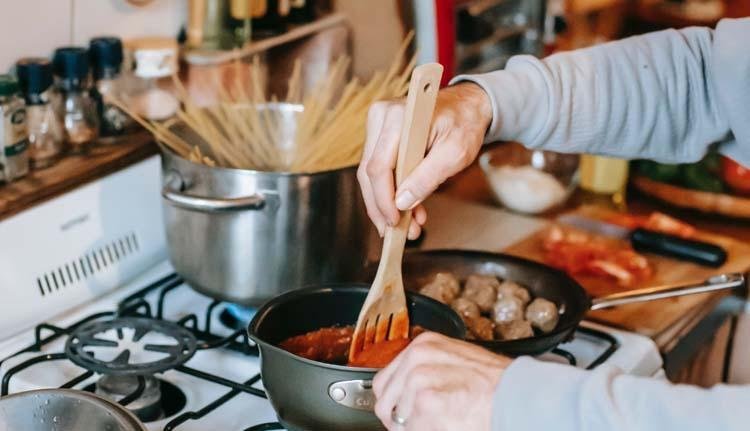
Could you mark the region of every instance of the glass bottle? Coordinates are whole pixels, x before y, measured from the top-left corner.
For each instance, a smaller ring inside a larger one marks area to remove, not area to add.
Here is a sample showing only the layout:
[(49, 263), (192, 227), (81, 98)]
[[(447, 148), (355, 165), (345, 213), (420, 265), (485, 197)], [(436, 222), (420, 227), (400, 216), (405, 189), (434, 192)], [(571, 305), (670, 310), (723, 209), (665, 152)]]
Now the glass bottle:
[(174, 116), (179, 106), (179, 101), (169, 89), (171, 84), (170, 77), (178, 71), (178, 47), (175, 39), (152, 37), (130, 40), (127, 45), (133, 53), (135, 61), (135, 69), (134, 73), (137, 80), (136, 87), (130, 100), (130, 107), (144, 118), (157, 121), (166, 120)]
[(99, 37), (91, 40), (89, 47), (89, 54), (93, 70), (94, 85), (92, 89), (92, 96), (96, 102), (99, 126), (99, 143), (115, 143), (123, 136), (138, 131), (137, 123), (128, 115), (106, 100), (110, 96), (127, 103), (128, 91), (124, 77), (121, 73), (121, 69), (123, 61), (123, 50), (121, 40), (115, 37)]
[(286, 31), (286, 20), (290, 10), (289, 0), (255, 0), (252, 15), (253, 37), (263, 38), (280, 34)]
[(54, 72), (57, 78), (57, 90), (60, 96), (58, 109), (59, 115), (62, 119), (65, 133), (65, 141), (71, 152), (80, 154), (88, 151), (98, 137), (98, 125), (96, 105), (88, 90), (89, 61), (86, 49), (78, 47), (64, 47), (56, 50), (53, 59)]
[(25, 176), (29, 171), (28, 150), (28, 139), (25, 104), (19, 93), (18, 81), (10, 75), (0, 75), (0, 120), (0, 139), (2, 139), (0, 147), (1, 152), (0, 161), (2, 168), (2, 176), (4, 180), (9, 182)]
[(299, 24), (311, 22), (315, 20), (315, 0), (290, 0), (290, 4), (289, 21), (295, 24)]
[(620, 210), (626, 210), (626, 190), (629, 167), (629, 160), (590, 155), (582, 155), (580, 165), (580, 186), (583, 192), (582, 197), (583, 203), (603, 205)]
[(26, 102), (27, 120), (29, 139), (29, 156), (31, 167), (35, 169), (42, 169), (53, 165), (60, 159), (63, 149), (63, 133), (60, 121), (56, 114), (50, 99), (53, 80), (52, 66), (49, 60), (42, 58), (26, 58), (18, 61), (16, 67), (19, 83)]

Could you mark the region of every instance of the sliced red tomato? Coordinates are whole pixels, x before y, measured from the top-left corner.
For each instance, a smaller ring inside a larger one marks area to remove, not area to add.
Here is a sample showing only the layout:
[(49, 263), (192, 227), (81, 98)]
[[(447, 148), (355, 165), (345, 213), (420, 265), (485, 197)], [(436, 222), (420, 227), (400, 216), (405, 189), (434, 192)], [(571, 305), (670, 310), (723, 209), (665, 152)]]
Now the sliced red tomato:
[(726, 157), (722, 157), (722, 177), (725, 183), (736, 192), (744, 194), (750, 194), (750, 169), (747, 168), (731, 159)]

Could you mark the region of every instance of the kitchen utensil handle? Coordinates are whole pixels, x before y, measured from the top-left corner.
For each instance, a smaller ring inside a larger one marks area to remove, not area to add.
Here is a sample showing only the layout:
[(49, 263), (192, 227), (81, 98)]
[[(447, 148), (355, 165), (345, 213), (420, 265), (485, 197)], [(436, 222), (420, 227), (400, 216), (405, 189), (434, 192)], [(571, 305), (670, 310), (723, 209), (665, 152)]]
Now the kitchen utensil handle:
[(593, 299), (592, 302), (591, 310), (597, 310), (622, 305), (659, 299), (703, 293), (727, 289), (734, 289), (739, 288), (745, 285), (745, 278), (743, 274), (735, 273), (729, 273), (711, 277), (703, 282), (684, 285), (673, 285), (633, 290)]
[(633, 246), (636, 250), (650, 252), (711, 267), (719, 267), (725, 263), (727, 259), (727, 252), (721, 247), (717, 245), (705, 242), (687, 239), (639, 228), (634, 230), (630, 235), (630, 239)]
[(372, 389), (372, 380), (348, 380), (346, 381), (338, 381), (329, 385), (328, 392), (329, 396), (334, 402), (353, 409), (368, 411), (374, 411), (376, 398)]
[(249, 196), (230, 198), (217, 198), (198, 196), (184, 193), (184, 183), (178, 174), (167, 174), (164, 186), (162, 190), (162, 196), (168, 202), (176, 206), (191, 210), (205, 212), (219, 212), (243, 210), (258, 210), (264, 208), (266, 201), (265, 196), (257, 193)]
[[(396, 182), (397, 188), (423, 159), (425, 155), (432, 117), (435, 105), (443, 70), (442, 64), (434, 63), (429, 63), (416, 67), (412, 73), (405, 107), (395, 172)], [(400, 267), (409, 226), (411, 219), (411, 210), (402, 211), (400, 220), (395, 226), (386, 228), (382, 255), (381, 260)]]

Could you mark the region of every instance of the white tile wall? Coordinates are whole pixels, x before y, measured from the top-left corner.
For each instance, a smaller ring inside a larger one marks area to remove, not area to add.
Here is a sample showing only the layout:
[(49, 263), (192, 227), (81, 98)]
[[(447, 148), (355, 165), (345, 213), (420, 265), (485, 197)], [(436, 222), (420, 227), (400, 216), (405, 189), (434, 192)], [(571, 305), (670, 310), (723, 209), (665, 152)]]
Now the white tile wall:
[(0, 0), (0, 69), (0, 73), (4, 73), (10, 69), (18, 58), (26, 56), (49, 56), (56, 47), (73, 44), (86, 45), (91, 37), (102, 35), (114, 35), (123, 38), (148, 35), (175, 36), (186, 19), (187, 0), (154, 0), (143, 6), (133, 6), (125, 0)]

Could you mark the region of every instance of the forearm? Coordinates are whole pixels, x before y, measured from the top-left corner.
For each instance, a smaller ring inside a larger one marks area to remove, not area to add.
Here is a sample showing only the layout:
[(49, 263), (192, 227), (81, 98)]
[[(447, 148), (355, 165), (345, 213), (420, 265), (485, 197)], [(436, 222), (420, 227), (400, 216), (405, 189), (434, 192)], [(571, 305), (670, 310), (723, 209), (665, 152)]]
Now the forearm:
[(515, 140), (531, 147), (564, 152), (588, 152), (628, 158), (649, 158), (662, 161), (683, 162), (700, 158), (711, 143), (727, 139), (730, 134), (729, 125), (721, 111), (712, 83), (712, 29), (693, 28), (680, 31), (671, 30), (628, 39), (587, 49), (563, 53), (540, 60), (530, 56), (520, 56), (512, 58), (505, 70), (481, 75), (462, 76), (453, 81), (469, 80), (478, 84), (490, 95), (493, 111), (493, 121), (486, 140)]
[(624, 375), (613, 367), (603, 366), (592, 372), (586, 372), (567, 366), (539, 362), (529, 358), (521, 358), (513, 363), (502, 376), (494, 397), (492, 431), (530, 430), (593, 431), (603, 430), (624, 431), (629, 430), (650, 431), (677, 430), (686, 431), (712, 429), (731, 431), (745, 430), (750, 422), (750, 387), (718, 386), (710, 390), (671, 384), (665, 381)]

